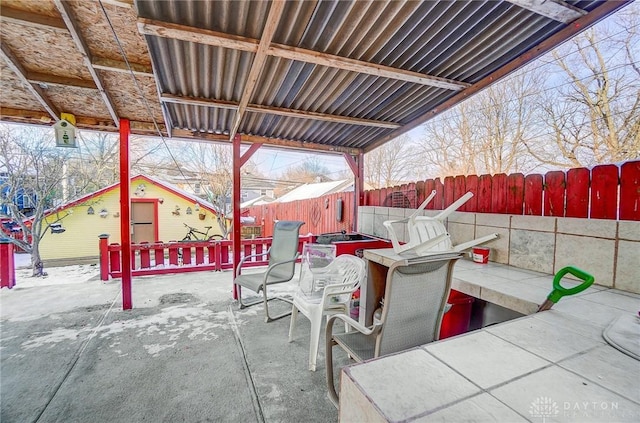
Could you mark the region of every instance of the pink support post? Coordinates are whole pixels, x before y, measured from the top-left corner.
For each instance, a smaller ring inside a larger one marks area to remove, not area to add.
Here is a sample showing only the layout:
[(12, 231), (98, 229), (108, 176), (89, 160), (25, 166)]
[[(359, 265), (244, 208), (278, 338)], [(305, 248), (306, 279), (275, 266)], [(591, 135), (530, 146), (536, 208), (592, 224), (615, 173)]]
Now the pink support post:
[(132, 292), (131, 285), (132, 281), (131, 238), (131, 218), (130, 175), (129, 144), (130, 124), (128, 119), (120, 119), (120, 209), (120, 230), (122, 250), (121, 252), (122, 266), (122, 288), (123, 310), (127, 310), (132, 308)]
[(0, 240), (0, 287), (2, 288), (6, 287), (10, 289), (15, 285), (15, 274), (14, 251), (13, 244), (7, 240)]
[[(240, 140), (240, 136), (236, 135), (233, 140), (233, 191), (232, 195), (233, 211), (232, 245), (233, 253), (233, 267), (235, 270), (240, 261), (241, 245), (240, 202), (241, 186), (240, 179), (241, 161)], [(233, 288), (233, 300), (238, 299), (239, 295), (236, 285), (234, 283)]]

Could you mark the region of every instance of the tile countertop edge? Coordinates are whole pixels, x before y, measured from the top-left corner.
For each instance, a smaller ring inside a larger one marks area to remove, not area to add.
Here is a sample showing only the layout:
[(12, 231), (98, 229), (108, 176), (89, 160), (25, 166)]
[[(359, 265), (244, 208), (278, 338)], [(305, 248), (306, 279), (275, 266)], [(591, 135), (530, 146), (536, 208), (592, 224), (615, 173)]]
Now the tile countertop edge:
[[(546, 297), (537, 302), (532, 301), (518, 296), (503, 292), (491, 286), (483, 286), (468, 280), (463, 280), (453, 276), (451, 285), (451, 289), (455, 290), (482, 300), (484, 300), (526, 315), (530, 315), (536, 313), (539, 307), (544, 301)], [(528, 286), (521, 282), (512, 282), (514, 286), (519, 285)]]

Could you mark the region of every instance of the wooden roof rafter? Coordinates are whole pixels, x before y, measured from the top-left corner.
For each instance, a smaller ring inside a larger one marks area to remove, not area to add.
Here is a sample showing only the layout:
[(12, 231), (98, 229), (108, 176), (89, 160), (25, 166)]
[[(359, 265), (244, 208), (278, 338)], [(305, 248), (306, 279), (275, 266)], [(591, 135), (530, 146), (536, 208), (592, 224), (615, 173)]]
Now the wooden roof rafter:
[(40, 86), (31, 82), (27, 76), (27, 73), (15, 56), (4, 43), (0, 43), (1, 53), (3, 58), (7, 64), (13, 71), (22, 83), (32, 94), (35, 98), (49, 114), (56, 121), (60, 120), (60, 112), (52, 102), (48, 98)]
[(54, 0), (54, 4), (60, 13), (78, 50), (82, 56), (86, 67), (87, 67), (109, 113), (117, 128), (120, 125), (119, 118), (112, 100), (107, 92), (101, 79), (93, 65), (91, 59), (91, 55), (85, 42), (70, 11), (70, 7), (67, 2), (60, 0)]
[[(314, 112), (254, 104), (247, 104), (245, 111), (271, 114), (281, 116), (311, 119), (344, 124), (368, 126), (394, 129), (402, 126), (399, 123), (373, 120)], [(221, 100), (214, 100), (168, 94), (160, 94), (160, 100), (165, 103), (172, 103), (233, 110), (238, 110), (239, 103)]]
[(563, 23), (568, 24), (581, 17), (587, 14), (587, 12), (561, 0), (505, 0), (522, 8), (526, 9), (543, 16)]
[(264, 67), (267, 57), (267, 50), (270, 45), (285, 7), (285, 1), (281, 0), (274, 0), (271, 4), (264, 30), (256, 51), (239, 104), (236, 113), (233, 123), (229, 132), (229, 141), (233, 140), (244, 116), (248, 103), (254, 92), (256, 85)]
[(67, 28), (63, 20), (58, 18), (39, 14), (28, 11), (18, 10), (3, 5), (0, 9), (0, 15), (4, 22), (11, 22), (26, 26), (67, 32)]
[[(416, 72), (325, 53), (276, 43), (272, 43), (268, 50), (268, 55), (293, 60), (334, 68), (428, 86), (458, 91), (468, 87), (468, 83), (437, 77)], [(171, 23), (139, 18), (138, 23), (138, 29), (141, 34), (173, 39), (250, 52), (256, 52), (260, 40)]]

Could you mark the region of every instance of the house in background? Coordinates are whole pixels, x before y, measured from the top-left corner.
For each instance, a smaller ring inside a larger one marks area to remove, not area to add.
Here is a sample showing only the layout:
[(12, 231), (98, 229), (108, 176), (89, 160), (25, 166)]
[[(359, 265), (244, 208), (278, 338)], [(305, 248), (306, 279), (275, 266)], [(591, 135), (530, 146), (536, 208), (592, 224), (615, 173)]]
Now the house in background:
[[(353, 179), (347, 179), (343, 180), (332, 181), (313, 183), (307, 183), (297, 187), (274, 200), (279, 203), (283, 203), (300, 200), (315, 198), (330, 194), (341, 192), (353, 192), (354, 188), (354, 183)], [(365, 183), (365, 190), (370, 189)]]
[(241, 203), (250, 201), (262, 197), (265, 199), (274, 198), (274, 190), (275, 186), (274, 183), (266, 179), (249, 175), (243, 175), (241, 183), (242, 183), (241, 190)]
[[(47, 211), (45, 219), (47, 224), (54, 226), (44, 234), (40, 244), (41, 259), (48, 265), (67, 262), (96, 261), (99, 255), (99, 235), (108, 234), (110, 243), (120, 243), (120, 184), (117, 183)], [(202, 199), (170, 184), (145, 175), (138, 175), (131, 179), (131, 231), (133, 243), (182, 240), (189, 230), (185, 224), (205, 233), (210, 225), (208, 236), (221, 234), (213, 206)]]
[(36, 194), (31, 189), (24, 187), (13, 187), (13, 198), (10, 199), (12, 188), (9, 184), (9, 179), (6, 172), (0, 172), (0, 198), (4, 200), (0, 202), (0, 218), (11, 218), (9, 209), (5, 203), (5, 201), (12, 202), (17, 205), (20, 212), (27, 216), (31, 214), (37, 202)]

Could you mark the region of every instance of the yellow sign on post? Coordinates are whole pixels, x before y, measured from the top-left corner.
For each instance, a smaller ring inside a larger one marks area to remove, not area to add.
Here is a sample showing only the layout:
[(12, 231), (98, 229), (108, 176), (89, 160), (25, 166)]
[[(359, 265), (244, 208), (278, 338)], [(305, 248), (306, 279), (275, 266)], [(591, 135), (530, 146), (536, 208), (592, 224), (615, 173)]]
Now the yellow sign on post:
[(65, 147), (76, 148), (76, 137), (75, 116), (71, 114), (65, 113), (61, 113), (61, 120), (54, 124), (55, 133), (56, 139), (56, 146), (61, 147)]

